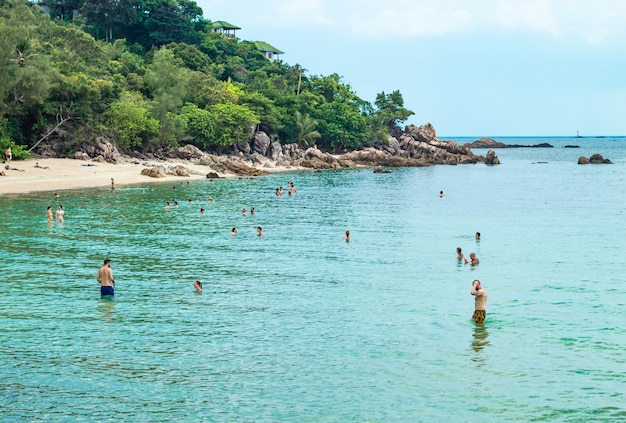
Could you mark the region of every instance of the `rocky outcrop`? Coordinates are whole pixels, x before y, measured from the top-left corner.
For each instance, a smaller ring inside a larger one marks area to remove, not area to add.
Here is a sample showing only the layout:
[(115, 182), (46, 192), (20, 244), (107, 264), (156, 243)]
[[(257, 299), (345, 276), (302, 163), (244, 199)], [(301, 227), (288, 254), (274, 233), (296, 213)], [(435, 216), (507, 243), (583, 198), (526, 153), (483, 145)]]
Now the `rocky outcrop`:
[(608, 159), (602, 158), (604, 157), (600, 154), (593, 154), (591, 157), (587, 158), (584, 156), (579, 157), (578, 162), (578, 164), (611, 164), (612, 162)]
[(267, 134), (263, 132), (258, 132), (254, 137), (251, 144), (251, 150), (263, 156), (265, 156), (269, 148), (271, 141)]
[(169, 149), (166, 153), (168, 158), (184, 160), (189, 160), (200, 159), (207, 154), (193, 145), (186, 145), (181, 147), (173, 148)]
[(490, 149), (497, 148), (553, 148), (553, 146), (548, 143), (541, 143), (533, 145), (511, 144), (505, 144), (494, 140), (490, 138), (481, 138), (473, 142), (466, 144), (471, 148), (486, 148)]
[(166, 171), (164, 166), (159, 165), (159, 166), (148, 167), (143, 169), (140, 174), (143, 175), (156, 178), (162, 178), (167, 176)]
[(212, 169), (220, 173), (227, 174), (233, 174), (243, 176), (258, 176), (265, 175), (269, 174), (269, 172), (252, 167), (245, 163), (245, 162), (238, 159), (229, 158), (225, 158), (225, 159), (218, 161), (211, 166)]
[(94, 141), (84, 142), (77, 151), (77, 153), (85, 153), (80, 155), (80, 160), (92, 160), (98, 162), (119, 163), (123, 161), (123, 158), (114, 143), (105, 137), (97, 137)]
[(485, 158), (485, 164), (492, 165), (500, 164), (500, 162), (498, 158), (493, 150), (489, 150)]

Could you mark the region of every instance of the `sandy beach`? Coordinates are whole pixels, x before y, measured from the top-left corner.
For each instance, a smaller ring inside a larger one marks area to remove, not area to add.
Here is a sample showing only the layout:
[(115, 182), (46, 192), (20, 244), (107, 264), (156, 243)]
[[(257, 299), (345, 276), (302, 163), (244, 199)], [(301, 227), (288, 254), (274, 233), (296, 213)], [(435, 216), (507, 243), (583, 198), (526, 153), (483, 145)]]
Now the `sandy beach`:
[[(136, 184), (201, 179), (205, 178), (207, 173), (212, 171), (209, 167), (182, 161), (160, 162), (147, 162), (135, 163), (127, 162), (116, 164), (97, 162), (87, 162), (82, 160), (53, 158), (51, 159), (31, 159), (23, 161), (12, 161), (9, 170), (5, 169), (7, 164), (3, 163), (1, 169), (7, 176), (0, 176), (0, 195), (15, 194), (44, 191), (55, 191), (93, 187), (110, 186), (113, 177), (117, 186)], [(164, 178), (154, 178), (140, 175), (146, 164), (158, 164), (167, 166), (180, 164), (189, 169), (190, 177), (168, 176)], [(36, 163), (44, 168), (35, 167)], [(266, 169), (276, 171), (277, 169)]]

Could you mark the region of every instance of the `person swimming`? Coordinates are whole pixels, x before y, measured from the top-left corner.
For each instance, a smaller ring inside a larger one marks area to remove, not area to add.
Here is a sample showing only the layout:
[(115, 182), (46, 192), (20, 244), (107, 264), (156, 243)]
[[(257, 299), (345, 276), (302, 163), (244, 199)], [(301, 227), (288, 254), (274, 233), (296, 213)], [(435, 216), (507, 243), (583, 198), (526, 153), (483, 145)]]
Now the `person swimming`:
[(193, 285), (195, 290), (197, 294), (201, 294), (203, 290), (202, 282), (198, 280), (196, 280), (195, 282), (194, 280), (194, 285)]

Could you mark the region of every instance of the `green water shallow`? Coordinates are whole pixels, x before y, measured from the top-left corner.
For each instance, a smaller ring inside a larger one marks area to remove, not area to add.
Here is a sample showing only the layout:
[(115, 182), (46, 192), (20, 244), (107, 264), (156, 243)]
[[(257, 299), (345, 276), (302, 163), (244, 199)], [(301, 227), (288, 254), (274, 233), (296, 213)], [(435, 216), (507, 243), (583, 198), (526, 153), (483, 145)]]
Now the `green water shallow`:
[[(250, 421), (259, 422), (572, 421), (626, 421), (625, 330), (623, 326), (626, 301), (624, 252), (626, 245), (626, 143), (604, 139), (579, 151), (564, 149), (500, 150), (501, 166), (474, 165), (395, 169), (389, 174), (374, 174), (368, 169), (281, 174), (250, 180), (223, 180), (145, 186), (69, 191), (56, 198), (47, 193), (0, 197), (2, 228), (0, 302), (0, 421)], [(474, 278), (480, 279), (489, 293), (486, 325), (477, 328), (469, 319), (474, 306), (469, 291)], [(101, 300), (95, 275), (105, 256), (110, 257), (118, 284), (114, 301)], [(611, 158), (613, 166), (576, 166), (575, 157), (596, 152)], [(476, 252), (482, 263), (475, 268), (456, 263), (455, 247)], [(67, 213), (64, 224), (46, 224), (46, 206), (62, 204)], [(276, 197), (273, 190), (291, 180), (299, 190), (295, 196)], [(191, 285), (195, 278), (204, 282), (204, 293), (196, 296)], [(164, 202), (178, 200), (179, 209), (164, 211)], [(241, 216), (243, 208), (255, 207), (256, 215)], [(348, 228), (354, 240), (346, 244), (341, 237)], [(263, 226), (266, 236), (256, 237), (255, 226)], [(233, 226), (240, 230), (236, 238), (228, 235)], [(480, 242), (473, 238), (475, 230), (483, 232)]]

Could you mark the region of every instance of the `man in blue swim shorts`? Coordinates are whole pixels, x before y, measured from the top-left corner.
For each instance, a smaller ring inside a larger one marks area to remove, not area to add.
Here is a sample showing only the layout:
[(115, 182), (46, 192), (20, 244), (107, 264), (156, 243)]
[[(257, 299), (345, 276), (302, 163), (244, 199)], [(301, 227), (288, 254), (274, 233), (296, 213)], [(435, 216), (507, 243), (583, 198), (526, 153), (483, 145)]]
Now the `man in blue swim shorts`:
[(110, 266), (111, 260), (105, 258), (104, 265), (98, 270), (97, 280), (101, 285), (101, 296), (114, 296), (114, 291), (113, 286), (115, 286), (115, 281), (113, 275), (112, 270)]

